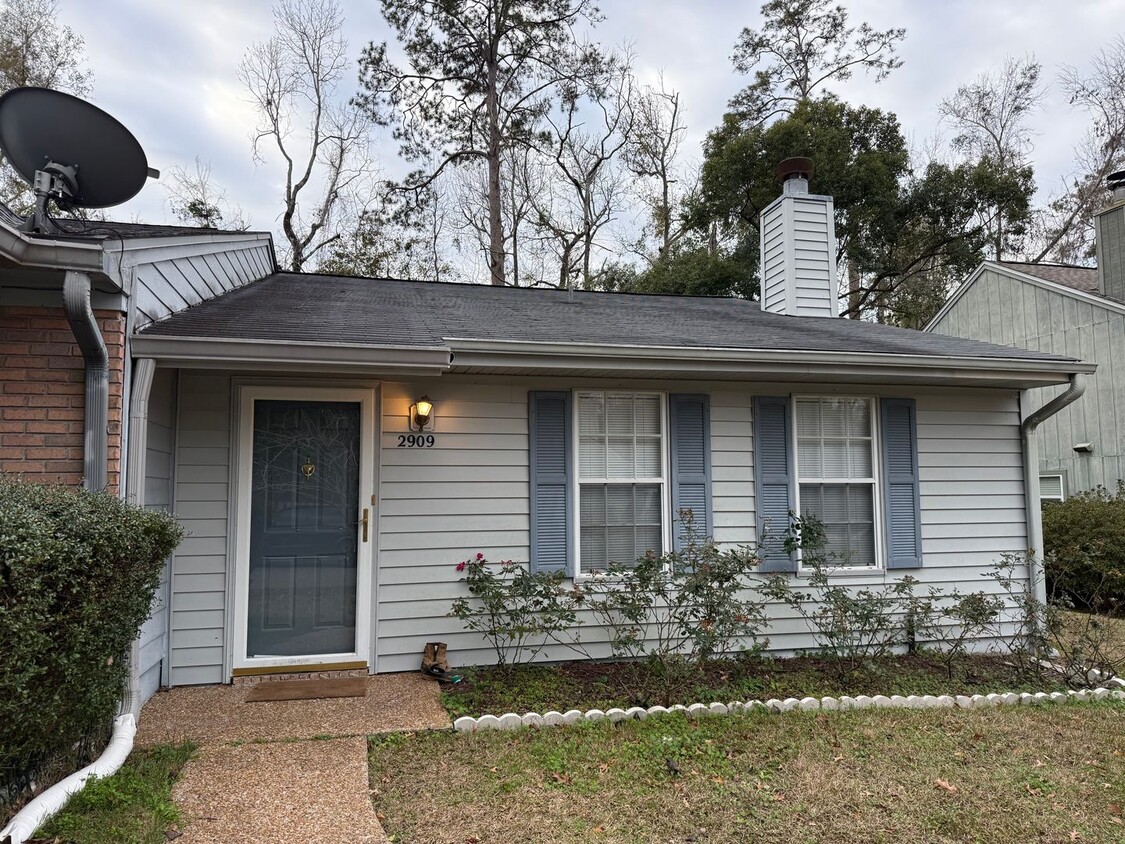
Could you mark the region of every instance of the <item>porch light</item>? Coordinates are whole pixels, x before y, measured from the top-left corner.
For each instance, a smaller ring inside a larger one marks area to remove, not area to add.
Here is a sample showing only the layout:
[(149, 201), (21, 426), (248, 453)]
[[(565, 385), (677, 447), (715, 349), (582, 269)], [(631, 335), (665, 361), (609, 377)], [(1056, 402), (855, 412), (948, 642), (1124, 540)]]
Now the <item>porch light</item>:
[(433, 412), (433, 404), (428, 397), (424, 395), (411, 405), (410, 410), (410, 423), (412, 428), (416, 427), (419, 432), (423, 431), (430, 422)]

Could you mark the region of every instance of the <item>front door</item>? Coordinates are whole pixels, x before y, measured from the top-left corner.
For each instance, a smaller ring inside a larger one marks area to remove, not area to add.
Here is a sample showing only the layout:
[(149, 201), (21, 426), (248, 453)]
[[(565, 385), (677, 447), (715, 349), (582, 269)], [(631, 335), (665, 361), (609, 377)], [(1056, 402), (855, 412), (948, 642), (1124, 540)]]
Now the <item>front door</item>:
[(253, 413), (248, 590), (245, 658), (249, 660), (277, 660), (357, 653), (357, 598), (359, 535), (356, 522), (360, 511), (361, 403), (355, 402), (256, 399), (253, 403)]

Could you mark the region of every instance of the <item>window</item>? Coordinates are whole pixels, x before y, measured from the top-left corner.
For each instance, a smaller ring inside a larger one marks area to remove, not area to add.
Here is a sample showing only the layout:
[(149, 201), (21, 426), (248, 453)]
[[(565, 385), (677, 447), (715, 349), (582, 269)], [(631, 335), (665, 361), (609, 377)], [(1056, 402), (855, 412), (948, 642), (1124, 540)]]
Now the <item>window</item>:
[(797, 397), (794, 401), (794, 417), (797, 476), (797, 513), (815, 516), (823, 523), (826, 536), (826, 552), (835, 564), (859, 568), (872, 568), (878, 565), (877, 534), (877, 505), (878, 498), (872, 399), (863, 398)]
[(1040, 475), (1040, 496), (1041, 502), (1048, 501), (1063, 501), (1065, 498), (1063, 476), (1060, 474)]
[(664, 398), (661, 394), (579, 391), (577, 395), (579, 572), (604, 571), (611, 562), (628, 564), (651, 550), (661, 554), (664, 548), (666, 479)]

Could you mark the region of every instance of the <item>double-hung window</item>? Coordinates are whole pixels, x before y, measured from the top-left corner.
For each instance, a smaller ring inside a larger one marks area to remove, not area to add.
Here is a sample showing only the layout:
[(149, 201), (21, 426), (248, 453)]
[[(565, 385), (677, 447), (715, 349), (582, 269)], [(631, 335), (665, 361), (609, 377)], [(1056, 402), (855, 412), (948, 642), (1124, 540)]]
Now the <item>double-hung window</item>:
[(802, 516), (811, 515), (823, 524), (826, 542), (824, 550), (830, 564), (860, 568), (875, 568), (878, 564), (878, 467), (875, 433), (873, 399), (852, 397), (799, 397), (794, 398), (793, 410), (797, 475), (796, 509)]
[(630, 564), (650, 550), (662, 554), (665, 542), (667, 463), (665, 441), (665, 397), (658, 393), (595, 391), (578, 391), (575, 396), (577, 409), (578, 572), (604, 571), (611, 563)]

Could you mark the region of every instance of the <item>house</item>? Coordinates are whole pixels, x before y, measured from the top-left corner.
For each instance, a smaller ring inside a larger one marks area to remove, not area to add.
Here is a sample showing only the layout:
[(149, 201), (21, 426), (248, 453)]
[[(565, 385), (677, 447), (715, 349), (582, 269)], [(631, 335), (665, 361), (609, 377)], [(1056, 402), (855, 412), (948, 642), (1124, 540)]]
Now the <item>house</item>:
[[(958, 288), (926, 327), (926, 331), (1076, 357), (1099, 365), (1097, 373), (1090, 376), (1085, 397), (1043, 423), (1039, 436), (1040, 491), (1042, 500), (1061, 500), (1065, 496), (1101, 485), (1113, 490), (1125, 473), (1125, 329), (1125, 173), (1111, 175), (1112, 202), (1095, 216), (1098, 268), (986, 260)], [(1041, 404), (1057, 392), (1057, 387), (1034, 390), (1030, 397), (1032, 405)]]
[[(910, 574), (925, 583), (985, 589), (981, 575), (1000, 555), (1037, 545), (1037, 474), (1025, 472), (1025, 447), (1040, 420), (1071, 399), (1093, 367), (1072, 356), (837, 319), (831, 198), (809, 194), (807, 171), (787, 169), (782, 195), (763, 211), (763, 305), (736, 299), (668, 297), (465, 285), (278, 272), (264, 235), (170, 232), (167, 237), (80, 232), (60, 247), (33, 307), (55, 307), (69, 272), (91, 280), (123, 334), (121, 462), (126, 494), (147, 506), (170, 506), (190, 533), (169, 563), (168, 578), (138, 656), (145, 686), (220, 683), (267, 673), (416, 670), (425, 642), (446, 640), (455, 665), (488, 661), (487, 644), (446, 614), (463, 591), (455, 565), (474, 551), (580, 577), (677, 541), (679, 508), (689, 507), (704, 531), (726, 546), (754, 543), (766, 525), (785, 525), (790, 510), (816, 513), (826, 524), (831, 548), (848, 554), (849, 565), (834, 573), (841, 583), (868, 586)], [(781, 605), (772, 607), (771, 646), (783, 652), (813, 646), (804, 624)], [(800, 564), (773, 542), (763, 568), (801, 578)], [(1069, 384), (1065, 396), (1032, 415), (1029, 391)], [(98, 256), (79, 269), (63, 261), (73, 248)], [(2, 468), (20, 472), (18, 454)]]

